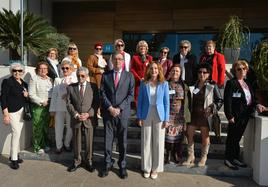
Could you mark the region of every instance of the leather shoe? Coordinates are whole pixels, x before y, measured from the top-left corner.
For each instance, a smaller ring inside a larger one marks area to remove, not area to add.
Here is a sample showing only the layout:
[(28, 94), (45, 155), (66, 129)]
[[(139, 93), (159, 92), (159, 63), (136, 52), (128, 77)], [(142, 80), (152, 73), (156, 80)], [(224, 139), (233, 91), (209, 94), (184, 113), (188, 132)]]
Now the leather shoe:
[(94, 172), (95, 170), (95, 168), (94, 168), (92, 163), (91, 162), (87, 162), (85, 166), (86, 169), (90, 172)]
[(246, 164), (241, 161), (237, 159), (234, 159), (233, 162), (233, 164), (239, 167), (241, 167), (246, 168), (247, 166), (247, 164)]
[(71, 152), (72, 150), (73, 149), (69, 146), (67, 146), (69, 147), (65, 146), (65, 151), (67, 152)]
[(120, 169), (119, 171), (119, 175), (121, 179), (126, 179), (128, 176), (128, 174), (126, 169)]
[(19, 167), (19, 165), (17, 159), (16, 161), (12, 161), (11, 159), (10, 167), (13, 169), (18, 169)]
[(80, 164), (78, 165), (73, 164), (73, 165), (68, 168), (67, 171), (72, 172), (76, 171), (80, 166)]
[[(16, 161), (20, 164), (23, 163), (23, 159), (21, 159), (18, 155), (18, 160)], [(11, 158), (12, 157), (9, 157), (9, 161), (12, 161)]]
[(224, 163), (226, 166), (233, 170), (238, 170), (239, 168), (232, 162), (234, 161), (226, 160), (225, 159)]

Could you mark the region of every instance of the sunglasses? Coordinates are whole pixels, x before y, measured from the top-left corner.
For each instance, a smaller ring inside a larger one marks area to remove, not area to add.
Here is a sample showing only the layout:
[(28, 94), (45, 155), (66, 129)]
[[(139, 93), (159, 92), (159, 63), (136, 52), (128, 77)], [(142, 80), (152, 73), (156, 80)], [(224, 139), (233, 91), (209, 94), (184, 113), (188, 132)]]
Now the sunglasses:
[(77, 50), (77, 48), (73, 47), (69, 47), (68, 50)]
[(122, 44), (118, 44), (115, 46), (120, 47), (124, 47), (124, 45)]
[(241, 70), (245, 71), (247, 69), (245, 68), (238, 68), (235, 70), (239, 71), (243, 71)]
[(180, 46), (181, 49), (187, 49), (189, 47), (187, 46)]
[(208, 74), (208, 72), (204, 71), (198, 71), (199, 74)]
[(77, 77), (85, 78), (85, 75), (77, 75)]
[(11, 71), (15, 73), (16, 72), (22, 73), (24, 71), (20, 69), (19, 70), (15, 69), (14, 69)]
[(163, 54), (167, 54), (169, 52), (164, 51), (160, 52)]
[(65, 70), (69, 70), (69, 67), (62, 67), (61, 69), (64, 71)]
[(99, 51), (103, 49), (101, 48), (95, 48), (95, 50)]

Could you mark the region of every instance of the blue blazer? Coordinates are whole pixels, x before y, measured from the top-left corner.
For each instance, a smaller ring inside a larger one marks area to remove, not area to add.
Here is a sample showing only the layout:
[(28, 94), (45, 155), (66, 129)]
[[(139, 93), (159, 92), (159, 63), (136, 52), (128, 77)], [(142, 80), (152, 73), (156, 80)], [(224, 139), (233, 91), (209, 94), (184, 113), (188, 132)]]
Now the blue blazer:
[[(159, 117), (161, 121), (169, 121), (170, 102), (169, 99), (169, 92), (168, 81), (167, 83), (166, 81), (162, 83), (157, 85), (157, 89), (156, 91), (157, 97), (156, 102), (156, 106)], [(149, 84), (145, 84), (144, 82), (141, 82), (139, 90), (138, 100), (137, 113), (137, 118), (141, 120), (145, 120), (147, 118), (149, 110), (150, 104), (150, 88)]]

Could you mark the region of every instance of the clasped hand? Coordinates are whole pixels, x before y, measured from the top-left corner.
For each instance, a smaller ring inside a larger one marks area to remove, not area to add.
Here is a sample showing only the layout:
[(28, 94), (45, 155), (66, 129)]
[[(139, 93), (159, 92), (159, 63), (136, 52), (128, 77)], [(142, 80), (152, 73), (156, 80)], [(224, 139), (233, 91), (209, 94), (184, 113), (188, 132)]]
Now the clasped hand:
[(113, 117), (116, 117), (120, 115), (120, 108), (116, 108), (111, 106), (112, 107), (108, 107), (110, 108), (108, 109), (110, 113)]
[(77, 115), (77, 119), (80, 121), (85, 121), (91, 116), (87, 113), (82, 113)]

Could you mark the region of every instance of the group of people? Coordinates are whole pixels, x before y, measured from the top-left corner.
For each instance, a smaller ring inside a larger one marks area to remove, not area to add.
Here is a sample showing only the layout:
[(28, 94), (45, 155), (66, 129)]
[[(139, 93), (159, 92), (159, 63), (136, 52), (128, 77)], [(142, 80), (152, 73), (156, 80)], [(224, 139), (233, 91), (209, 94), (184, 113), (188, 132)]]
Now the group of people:
[[(211, 128), (212, 115), (219, 110), (224, 102), (224, 111), (229, 123), (226, 145), (225, 165), (232, 169), (246, 166), (240, 159), (240, 149), (239, 142), (244, 132), (251, 113), (256, 109), (261, 112), (266, 108), (257, 102), (250, 83), (245, 79), (249, 68), (247, 62), (243, 60), (239, 60), (233, 64), (234, 78), (227, 81), (223, 100), (219, 88), (224, 88), (225, 72), (225, 63), (224, 56), (215, 50), (216, 44), (211, 40), (207, 41), (205, 48), (206, 53), (201, 56), (199, 64), (191, 51), (191, 43), (187, 40), (182, 40), (179, 44), (179, 51), (172, 60), (168, 58), (169, 47), (161, 47), (159, 60), (155, 61), (148, 53), (149, 48), (147, 42), (143, 40), (138, 42), (136, 49), (136, 54), (131, 57), (124, 50), (125, 44), (122, 39), (117, 39), (114, 44), (115, 52), (107, 61), (102, 54), (103, 44), (98, 42), (94, 46), (94, 54), (90, 55), (84, 66), (78, 55), (78, 48), (74, 43), (70, 43), (68, 49), (68, 56), (59, 63), (57, 59), (57, 49), (53, 48), (49, 49), (46, 61), (39, 62), (36, 67), (36, 74), (32, 75), (29, 85), (23, 81), (22, 77), (25, 71), (24, 66), (18, 63), (11, 64), (10, 69), (11, 77), (2, 81), (1, 98), (1, 105), (3, 113), (3, 123), (11, 125), (12, 139), (11, 137), (10, 165), (11, 169), (18, 169), (23, 160), (18, 157), (20, 135), (23, 124), (23, 110), (25, 103), (30, 101), (32, 110), (33, 135), (32, 139), (34, 152), (41, 154), (49, 150), (48, 127), (50, 116), (55, 116), (55, 126), (56, 153), (59, 154), (64, 151), (74, 151), (74, 160), (68, 171), (73, 172), (83, 165), (90, 173), (95, 170), (93, 159), (93, 141), (94, 131), (99, 119), (103, 119), (105, 135), (104, 166), (100, 176), (105, 178), (113, 166), (115, 160), (112, 157), (112, 146), (115, 135), (118, 139), (119, 153), (118, 165), (120, 178), (124, 179), (128, 176), (126, 168), (127, 136), (128, 124), (131, 113), (131, 105), (133, 100), (137, 116), (137, 125), (141, 127), (141, 167), (144, 177), (154, 179), (158, 178), (158, 173), (164, 171), (164, 163), (169, 163), (171, 155), (176, 163), (189, 167), (193, 166), (195, 161), (194, 146), (194, 138), (195, 130), (200, 130), (202, 139), (201, 156), (197, 166), (205, 166), (210, 144), (209, 132)], [(184, 134), (188, 139), (187, 151), (188, 155), (184, 162), (182, 155)], [(65, 138), (63, 137), (65, 125), (66, 129)]]

